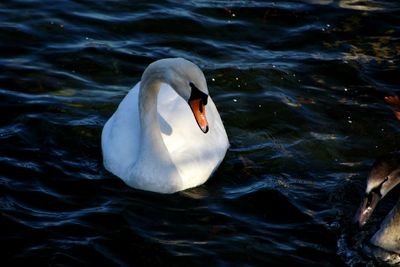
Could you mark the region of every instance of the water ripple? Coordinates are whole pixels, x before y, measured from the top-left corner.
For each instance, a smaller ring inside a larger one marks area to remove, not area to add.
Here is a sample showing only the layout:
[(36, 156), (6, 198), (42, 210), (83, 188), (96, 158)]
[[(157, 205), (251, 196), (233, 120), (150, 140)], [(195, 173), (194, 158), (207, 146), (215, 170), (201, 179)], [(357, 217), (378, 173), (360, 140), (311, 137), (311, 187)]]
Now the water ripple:
[[(96, 1), (58, 1), (51, 4), (34, 0), (17, 0), (0, 3), (0, 99), (0, 192), (0, 240), (8, 246), (3, 265), (63, 265), (67, 266), (108, 265), (202, 265), (206, 262), (211, 265), (278, 266), (351, 266), (374, 263), (358, 249), (368, 241), (378, 220), (372, 221), (370, 227), (355, 234), (351, 225), (352, 216), (357, 207), (366, 175), (374, 158), (398, 147), (399, 126), (389, 107), (382, 100), (385, 94), (398, 94), (398, 3), (381, 1), (236, 1)], [(189, 58), (204, 70), (208, 85), (230, 138), (231, 146), (222, 165), (205, 185), (172, 195), (160, 195), (132, 189), (103, 169), (100, 142), (101, 128), (123, 97), (139, 80), (145, 67), (156, 59), (177, 56)], [(382, 215), (393, 203), (382, 203)]]

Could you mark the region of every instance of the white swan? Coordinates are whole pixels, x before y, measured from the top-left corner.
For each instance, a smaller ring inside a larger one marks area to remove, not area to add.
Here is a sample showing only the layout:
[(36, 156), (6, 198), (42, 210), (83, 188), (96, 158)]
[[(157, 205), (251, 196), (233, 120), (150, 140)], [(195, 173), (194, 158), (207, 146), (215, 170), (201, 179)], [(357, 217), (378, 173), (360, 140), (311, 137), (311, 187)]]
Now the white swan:
[(214, 103), (209, 95), (206, 81), (203, 72), (196, 65), (189, 61), (181, 58), (170, 58), (156, 61), (148, 66), (144, 72), (141, 80), (124, 98), (115, 112), (105, 125), (102, 132), (102, 148), (104, 164), (106, 169), (120, 178), (129, 186), (139, 189), (162, 193), (172, 193), (203, 184), (216, 169), (223, 159), (229, 146), (228, 138), (219, 114)]

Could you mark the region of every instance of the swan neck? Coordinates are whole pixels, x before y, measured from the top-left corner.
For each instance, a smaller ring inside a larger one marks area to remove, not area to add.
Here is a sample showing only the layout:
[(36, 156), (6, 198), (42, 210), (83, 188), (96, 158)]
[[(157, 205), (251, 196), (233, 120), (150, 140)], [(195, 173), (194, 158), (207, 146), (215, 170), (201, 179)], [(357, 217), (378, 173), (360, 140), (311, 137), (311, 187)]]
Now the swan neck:
[(155, 138), (159, 136), (161, 139), (160, 128), (157, 117), (157, 98), (160, 88), (161, 82), (157, 80), (149, 81), (144, 80), (141, 84), (139, 95), (139, 113), (141, 128), (141, 139), (147, 139), (150, 137)]
[(153, 161), (157, 159), (157, 162), (162, 163), (169, 163), (170, 160), (168, 155), (167, 150), (161, 135), (161, 130), (158, 117), (157, 106), (157, 99), (161, 84), (164, 80), (158, 71), (151, 73), (146, 73), (142, 78), (139, 95), (139, 108), (140, 126), (141, 130), (140, 135), (140, 151), (142, 160), (148, 160)]

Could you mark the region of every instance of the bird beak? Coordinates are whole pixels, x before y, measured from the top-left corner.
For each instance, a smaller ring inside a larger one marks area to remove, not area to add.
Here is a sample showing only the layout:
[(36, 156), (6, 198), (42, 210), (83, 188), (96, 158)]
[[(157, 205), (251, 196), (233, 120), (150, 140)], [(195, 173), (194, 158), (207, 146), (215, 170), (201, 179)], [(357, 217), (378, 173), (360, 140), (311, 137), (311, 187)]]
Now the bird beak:
[(203, 133), (207, 133), (209, 129), (208, 124), (208, 123), (205, 112), (205, 106), (200, 98), (196, 99), (189, 100), (189, 105), (193, 113), (197, 123), (200, 128), (203, 132)]
[(362, 226), (367, 222), (381, 198), (381, 197), (378, 193), (374, 192), (370, 192), (364, 199), (356, 215), (355, 220), (361, 226)]

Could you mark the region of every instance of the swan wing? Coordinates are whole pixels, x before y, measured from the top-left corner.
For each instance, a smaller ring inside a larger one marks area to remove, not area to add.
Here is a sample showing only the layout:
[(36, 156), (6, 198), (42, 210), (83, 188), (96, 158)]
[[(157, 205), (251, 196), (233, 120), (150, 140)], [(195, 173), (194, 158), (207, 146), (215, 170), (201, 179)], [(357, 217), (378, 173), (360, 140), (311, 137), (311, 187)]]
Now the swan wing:
[[(206, 106), (206, 113), (210, 130), (205, 134), (201, 131), (188, 104), (167, 84), (162, 84), (160, 90), (157, 101), (158, 114), (162, 138), (171, 159), (177, 168), (182, 181), (181, 190), (199, 185), (205, 182), (222, 161), (229, 146), (228, 139), (220, 117), (215, 105), (211, 98)], [(102, 141), (103, 159), (105, 168), (128, 183), (128, 179), (132, 179), (132, 167), (135, 163), (139, 153), (140, 139), (140, 124), (138, 102), (140, 82), (129, 92), (121, 102), (115, 112), (106, 123), (102, 132)], [(165, 174), (160, 173), (160, 177)]]
[(222, 161), (229, 146), (227, 135), (218, 112), (214, 103), (210, 97), (206, 109), (206, 114), (209, 125), (209, 132), (205, 134), (200, 129), (188, 104), (167, 84), (162, 84), (158, 98), (158, 106), (159, 118), (163, 140), (166, 146), (172, 161), (176, 166), (182, 178), (185, 188), (193, 187), (205, 182)]
[(137, 83), (129, 92), (120, 103), (116, 111), (106, 123), (102, 132), (102, 143), (103, 159), (105, 168), (111, 172), (124, 180), (128, 178), (130, 168), (137, 158), (140, 141), (139, 137), (140, 129), (140, 124), (138, 108), (138, 102), (140, 83)]

